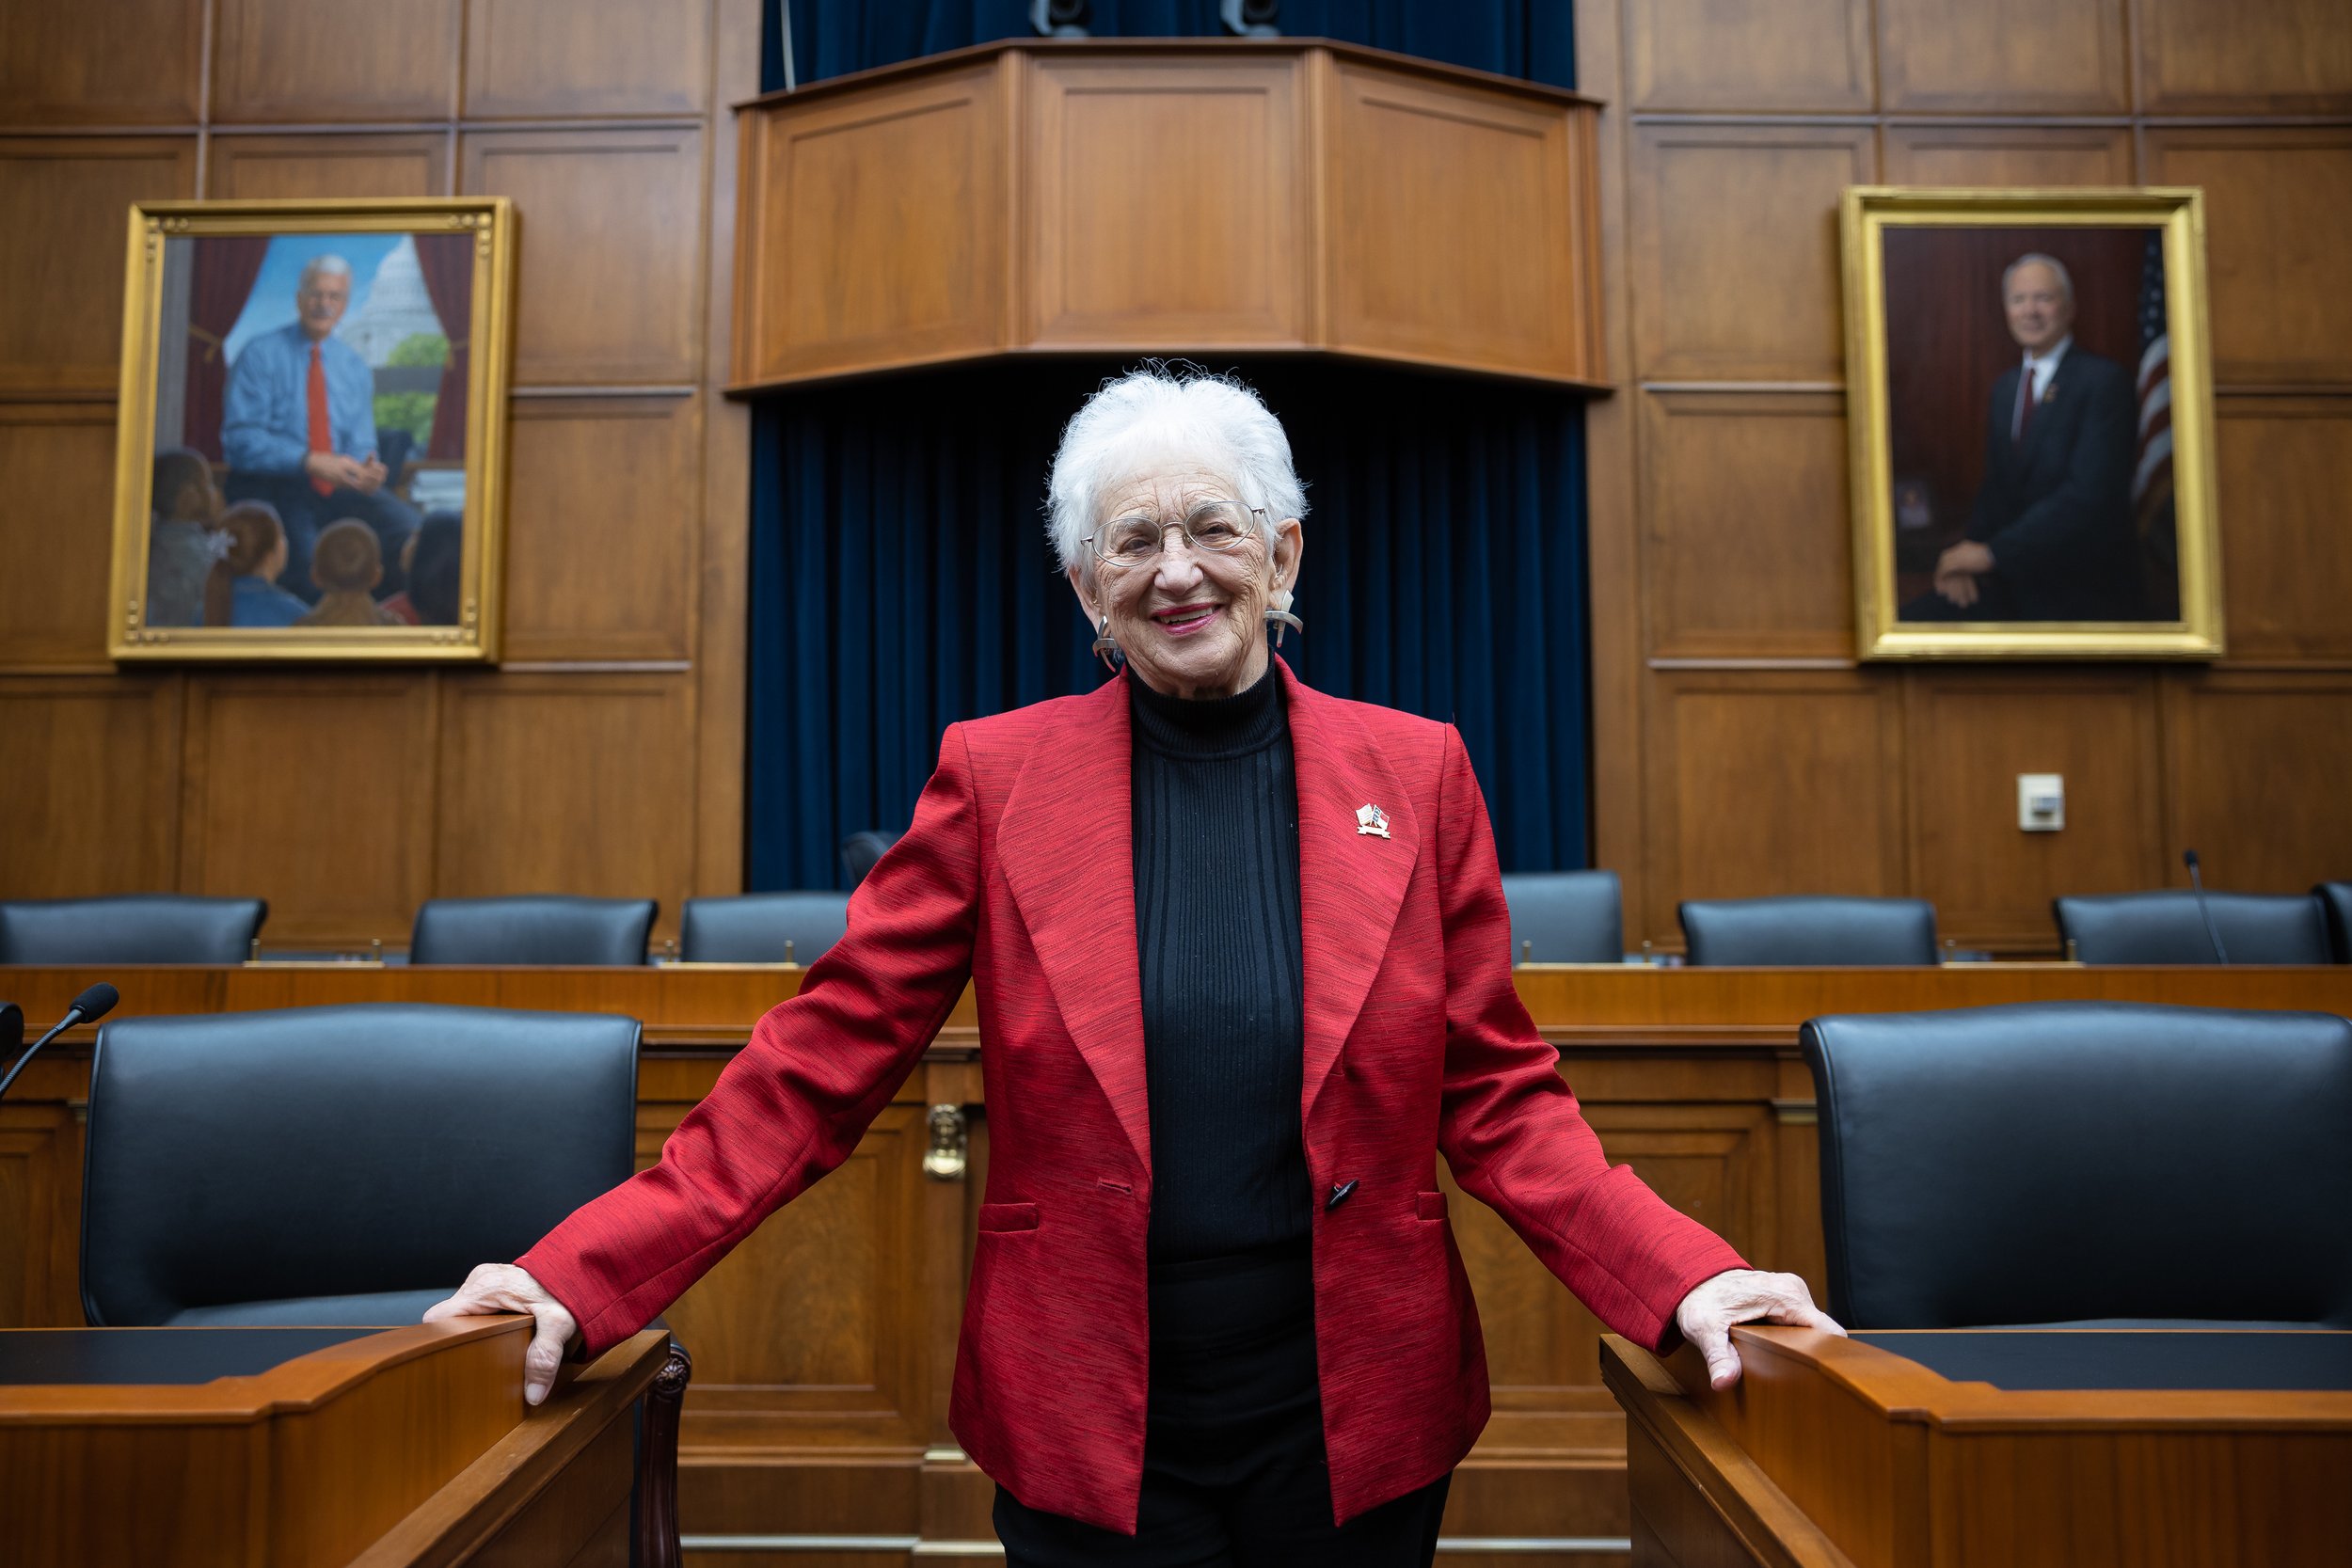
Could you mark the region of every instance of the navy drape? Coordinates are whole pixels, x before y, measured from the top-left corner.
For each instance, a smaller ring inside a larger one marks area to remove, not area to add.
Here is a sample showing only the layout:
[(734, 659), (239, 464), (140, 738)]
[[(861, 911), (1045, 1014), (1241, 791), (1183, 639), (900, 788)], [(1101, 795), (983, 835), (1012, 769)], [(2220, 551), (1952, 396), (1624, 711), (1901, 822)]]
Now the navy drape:
[[(753, 484), (746, 886), (755, 889), (838, 886), (838, 841), (862, 828), (905, 826), (947, 723), (1089, 688), (1102, 678), (1080, 613), (1044, 536), (1041, 494), (1059, 426), (1117, 363), (1056, 359), (965, 367), (773, 396), (755, 409)], [(1307, 627), (1281, 653), (1317, 689), (1457, 722), (1486, 793), (1504, 868), (1535, 871), (1586, 863), (1588, 710), (1582, 404), (1550, 390), (1311, 360), (1218, 361), (1255, 384), (1287, 429), (1311, 504), (1296, 609)], [(1566, 8), (1535, 2), (1291, 0), (1281, 8), (1285, 31), (1340, 37), (1571, 85)], [(1009, 0), (795, 0), (792, 21), (802, 81), (1027, 30), (1027, 6)], [(1209, 33), (1217, 27), (1215, 0), (1096, 0), (1097, 35)], [(771, 64), (780, 58), (771, 1)]]

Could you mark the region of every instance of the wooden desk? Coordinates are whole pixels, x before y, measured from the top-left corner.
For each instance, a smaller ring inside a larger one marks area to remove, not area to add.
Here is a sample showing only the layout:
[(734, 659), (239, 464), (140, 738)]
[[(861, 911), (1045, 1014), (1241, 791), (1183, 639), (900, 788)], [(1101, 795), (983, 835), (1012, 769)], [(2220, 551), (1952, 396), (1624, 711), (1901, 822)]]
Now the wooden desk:
[[(697, 1364), (681, 1433), (681, 1512), (689, 1538), (859, 1537), (871, 1544), (922, 1539), (928, 1565), (953, 1541), (989, 1542), (990, 1486), (958, 1451), (945, 1420), (956, 1335), (989, 1153), (976, 1011), (968, 995), (846, 1166), (762, 1227), (666, 1314)], [(1611, 1154), (1755, 1259), (1824, 1284), (1812, 1084), (1795, 1047), (1798, 1025), (1817, 1013), (1915, 1009), (2074, 997), (2352, 1011), (2352, 968), (2246, 969), (1973, 965), (1915, 970), (1762, 970), (1533, 966), (1517, 971), (1518, 990)], [(1463, 1200), (1450, 1210), (1486, 1328), (1497, 1415), (1454, 1487), (1446, 1537), (1561, 1544), (1508, 1556), (1515, 1568), (1580, 1568), (1621, 1559), (1628, 1529), (1623, 1416), (1599, 1379), (1599, 1323), (1570, 1299), (1490, 1211)], [(121, 1014), (236, 1010), (381, 999), (617, 1012), (644, 1021), (637, 1154), (648, 1164), (770, 1006), (797, 990), (802, 970), (740, 966), (520, 970), (339, 966), (0, 971), (0, 996), (21, 1001), (36, 1026), (98, 978), (121, 988)], [(56, 1059), (36, 1060), (0, 1112), (0, 1324), (76, 1323), (81, 1137), (90, 1030), (79, 1030)], [(912, 1560), (877, 1546), (853, 1559), (863, 1568)], [(926, 1172), (935, 1132), (946, 1146), (945, 1180)], [(1477, 1563), (1476, 1553), (1447, 1551), (1440, 1562)]]
[(1628, 1413), (1634, 1568), (1760, 1564), (1798, 1568), (2328, 1568), (2345, 1560), (2352, 1517), (2352, 1334), (2048, 1331), (1891, 1333), (1844, 1339), (1799, 1329), (1735, 1329), (1745, 1370), (1740, 1386), (1718, 1395), (1687, 1346), (1665, 1363), (1613, 1335), (1602, 1341), (1603, 1376)]
[(669, 1336), (650, 1330), (614, 1348), (533, 1411), (523, 1404), (521, 1380), (529, 1320), (508, 1317), (382, 1331), (246, 1328), (11, 1330), (0, 1338), (0, 1559), (18, 1568), (177, 1568), (232, 1563), (244, 1568), (395, 1568), (496, 1561), (628, 1561), (637, 1462), (631, 1412), (665, 1367)]

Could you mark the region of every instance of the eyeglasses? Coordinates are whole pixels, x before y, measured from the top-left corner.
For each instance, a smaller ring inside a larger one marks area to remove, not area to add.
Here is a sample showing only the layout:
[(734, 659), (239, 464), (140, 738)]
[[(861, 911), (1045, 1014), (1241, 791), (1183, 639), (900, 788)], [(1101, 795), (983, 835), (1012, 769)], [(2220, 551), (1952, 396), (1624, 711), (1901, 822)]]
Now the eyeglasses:
[(1121, 572), (1148, 565), (1161, 557), (1169, 532), (1180, 532), (1193, 551), (1227, 557), (1263, 541), (1264, 509), (1243, 507), (1238, 501), (1212, 500), (1196, 505), (1181, 523), (1139, 516), (1122, 517), (1106, 524), (1087, 538), (1089, 548), (1102, 569)]

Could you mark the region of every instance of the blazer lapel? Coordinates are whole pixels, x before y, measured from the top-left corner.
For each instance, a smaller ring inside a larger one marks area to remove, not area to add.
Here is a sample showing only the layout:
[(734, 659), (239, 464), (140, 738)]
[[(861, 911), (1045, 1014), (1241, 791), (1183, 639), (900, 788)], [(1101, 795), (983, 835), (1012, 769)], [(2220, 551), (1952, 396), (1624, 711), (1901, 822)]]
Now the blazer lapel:
[(1132, 858), (1131, 750), (1128, 696), (1123, 680), (1113, 679), (1066, 709), (1063, 721), (1040, 734), (1007, 799), (997, 838), (998, 862), (1068, 1032), (1091, 1069), (1148, 1172), (1150, 1144)]
[[(1288, 700), (1298, 800), (1305, 1050), (1302, 1126), (1339, 1055), (1382, 963), (1421, 846), (1420, 823), (1375, 742), (1341, 704), (1304, 686), (1278, 657)], [(1387, 836), (1362, 830), (1358, 812), (1368, 805), (1380, 813)]]

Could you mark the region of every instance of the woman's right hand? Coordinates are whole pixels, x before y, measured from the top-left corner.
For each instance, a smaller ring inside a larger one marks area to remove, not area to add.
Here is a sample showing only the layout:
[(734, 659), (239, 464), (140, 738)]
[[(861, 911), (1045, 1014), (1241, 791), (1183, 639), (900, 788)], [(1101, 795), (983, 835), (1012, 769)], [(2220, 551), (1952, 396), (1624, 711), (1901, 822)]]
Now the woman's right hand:
[(564, 1355), (579, 1326), (574, 1316), (526, 1271), (513, 1264), (487, 1263), (476, 1266), (454, 1294), (426, 1309), (422, 1321), (432, 1322), (471, 1315), (526, 1312), (533, 1316), (535, 1332), (524, 1358), (526, 1403), (538, 1406), (548, 1395)]

